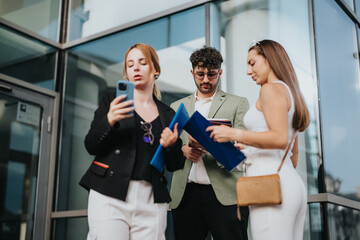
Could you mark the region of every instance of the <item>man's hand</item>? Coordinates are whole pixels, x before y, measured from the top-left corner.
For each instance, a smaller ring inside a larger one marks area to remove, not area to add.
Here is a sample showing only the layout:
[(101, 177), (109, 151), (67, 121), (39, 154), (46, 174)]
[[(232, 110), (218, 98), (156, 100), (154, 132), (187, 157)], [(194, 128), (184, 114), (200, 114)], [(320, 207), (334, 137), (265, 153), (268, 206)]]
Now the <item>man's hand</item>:
[(188, 135), (189, 140), (189, 144), (187, 144), (191, 147), (196, 148), (202, 150), (205, 154), (206, 152), (206, 151), (202, 145), (201, 145), (190, 135)]
[(189, 160), (193, 162), (197, 162), (204, 153), (206, 153), (206, 151), (191, 135), (187, 135), (189, 136), (189, 144), (182, 147), (182, 150), (185, 157)]
[(245, 149), (245, 145), (241, 143), (237, 142), (236, 143), (235, 141), (234, 146), (240, 150)]
[(183, 145), (182, 148), (183, 153), (185, 157), (189, 160), (193, 162), (197, 162), (200, 158), (204, 152), (201, 150), (197, 148), (191, 147), (188, 145)]

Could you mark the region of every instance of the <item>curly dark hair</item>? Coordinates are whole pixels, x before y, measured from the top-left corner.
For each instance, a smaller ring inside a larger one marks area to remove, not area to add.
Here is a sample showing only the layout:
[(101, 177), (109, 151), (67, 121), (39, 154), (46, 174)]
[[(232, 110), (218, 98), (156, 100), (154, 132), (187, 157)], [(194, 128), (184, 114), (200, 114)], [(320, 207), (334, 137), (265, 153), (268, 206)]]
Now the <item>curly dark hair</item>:
[(192, 64), (192, 68), (194, 69), (197, 67), (201, 68), (214, 69), (219, 69), (221, 68), (221, 64), (223, 61), (222, 55), (219, 51), (212, 47), (206, 46), (203, 47), (203, 48), (195, 50), (190, 57), (190, 60)]

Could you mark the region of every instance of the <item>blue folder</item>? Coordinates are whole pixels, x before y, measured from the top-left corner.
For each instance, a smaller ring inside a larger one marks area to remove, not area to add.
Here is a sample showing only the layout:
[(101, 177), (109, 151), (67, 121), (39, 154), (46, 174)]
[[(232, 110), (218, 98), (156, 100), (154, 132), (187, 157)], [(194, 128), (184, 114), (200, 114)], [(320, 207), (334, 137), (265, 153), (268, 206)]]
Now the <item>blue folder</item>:
[[(183, 130), (184, 126), (188, 121), (189, 120), (189, 116), (187, 111), (183, 103), (181, 103), (170, 124), (169, 127), (172, 131), (176, 122), (178, 122), (177, 131), (178, 129), (178, 136), (180, 136)], [(165, 162), (164, 155), (164, 148), (160, 145), (159, 145), (150, 163), (150, 164), (156, 168), (161, 172), (163, 172)]]
[(230, 142), (222, 143), (215, 142), (210, 136), (210, 132), (206, 132), (206, 127), (213, 125), (206, 119), (196, 110), (194, 113), (184, 126), (184, 129), (195, 139), (219, 162), (229, 171), (232, 171), (237, 165), (243, 161), (247, 157), (243, 153)]
[[(246, 158), (244, 154), (230, 142), (223, 143), (219, 143), (210, 138), (210, 133), (205, 131), (207, 127), (213, 125), (211, 122), (206, 119), (196, 110), (190, 119), (188, 113), (183, 103), (181, 103), (169, 126), (172, 130), (176, 122), (178, 122), (178, 131), (179, 137), (184, 129), (195, 139), (218, 161), (229, 171), (231, 171), (240, 163)], [(164, 156), (164, 148), (160, 145), (159, 145), (150, 163), (153, 166), (161, 172), (163, 172), (164, 168), (165, 161)]]

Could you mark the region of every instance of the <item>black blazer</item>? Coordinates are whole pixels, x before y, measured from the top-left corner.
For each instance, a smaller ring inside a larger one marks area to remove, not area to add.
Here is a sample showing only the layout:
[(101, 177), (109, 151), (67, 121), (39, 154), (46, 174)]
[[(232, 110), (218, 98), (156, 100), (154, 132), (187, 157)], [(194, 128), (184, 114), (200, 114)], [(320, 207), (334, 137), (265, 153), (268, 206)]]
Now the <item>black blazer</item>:
[[(81, 179), (79, 184), (88, 190), (92, 189), (105, 195), (125, 201), (135, 161), (136, 150), (135, 123), (135, 116), (121, 120), (112, 128), (107, 121), (107, 115), (111, 102), (115, 97), (115, 93), (107, 93), (102, 99), (98, 108), (95, 112), (94, 117), (89, 131), (85, 139), (85, 147), (90, 154), (96, 157), (85, 174)], [(155, 203), (161, 203), (170, 202), (171, 200), (167, 187), (167, 182), (164, 174), (152, 167), (152, 176), (151, 180), (153, 189)], [(182, 143), (180, 137), (176, 143), (165, 151), (165, 166), (168, 171), (175, 171), (183, 168), (185, 159), (181, 150)], [(158, 109), (161, 122), (163, 128), (168, 127), (175, 113), (173, 109), (158, 100), (154, 97)]]

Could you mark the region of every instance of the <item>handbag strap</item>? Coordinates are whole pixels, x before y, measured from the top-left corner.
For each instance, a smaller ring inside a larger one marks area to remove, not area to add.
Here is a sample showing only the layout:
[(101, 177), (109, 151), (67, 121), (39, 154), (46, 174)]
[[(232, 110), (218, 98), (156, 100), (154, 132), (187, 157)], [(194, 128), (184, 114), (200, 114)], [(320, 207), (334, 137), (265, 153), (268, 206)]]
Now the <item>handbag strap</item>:
[(278, 173), (280, 171), (283, 164), (287, 155), (289, 150), (290, 150), (290, 146), (291, 146), (298, 132), (297, 130), (296, 132), (294, 132), (293, 136), (288, 146), (287, 147), (286, 151), (283, 157), (280, 165), (277, 170)]

